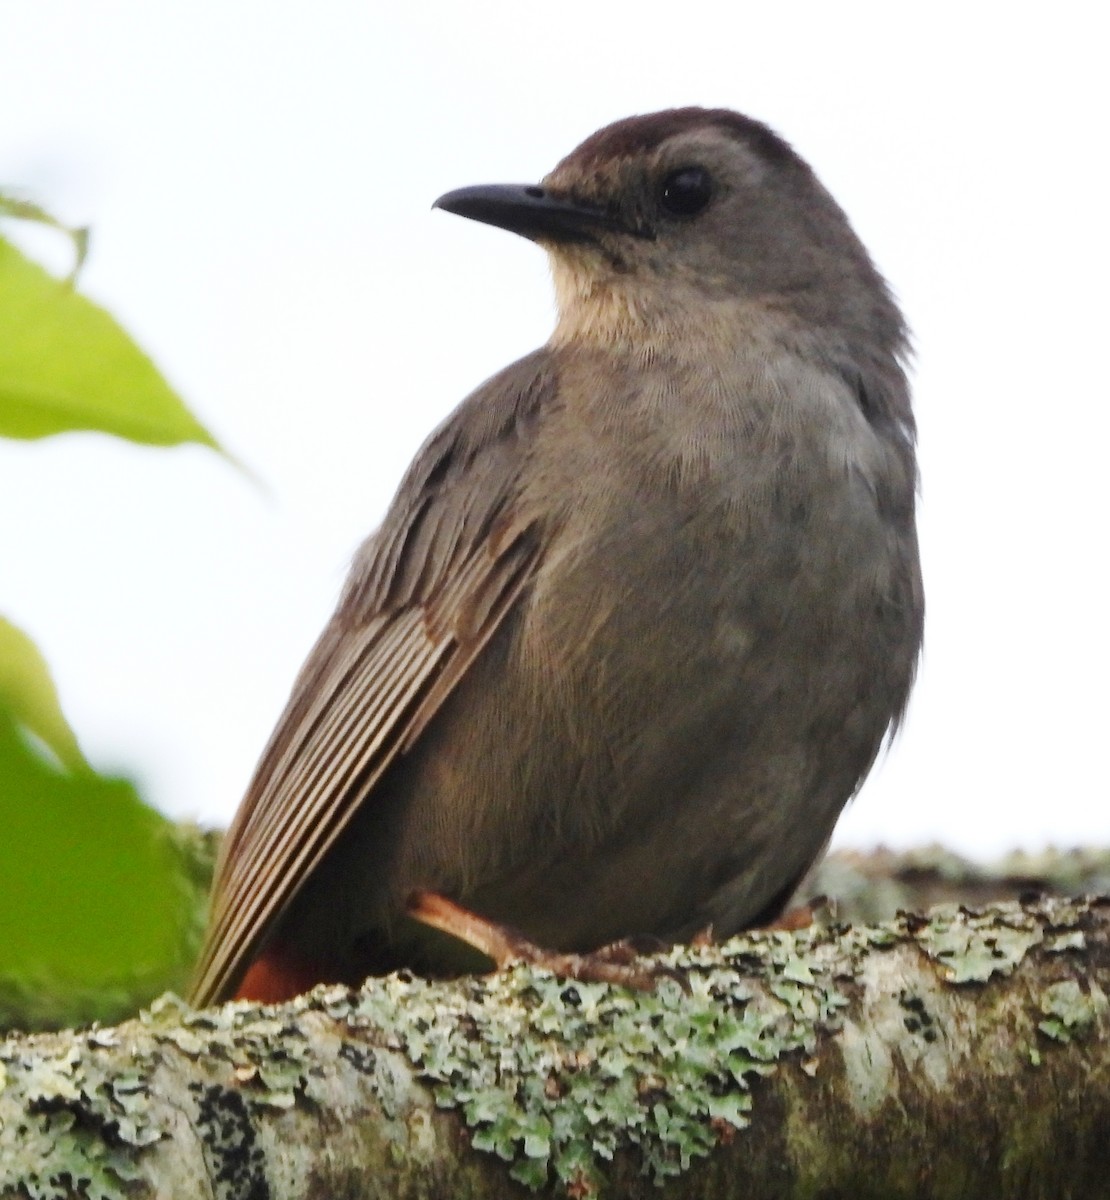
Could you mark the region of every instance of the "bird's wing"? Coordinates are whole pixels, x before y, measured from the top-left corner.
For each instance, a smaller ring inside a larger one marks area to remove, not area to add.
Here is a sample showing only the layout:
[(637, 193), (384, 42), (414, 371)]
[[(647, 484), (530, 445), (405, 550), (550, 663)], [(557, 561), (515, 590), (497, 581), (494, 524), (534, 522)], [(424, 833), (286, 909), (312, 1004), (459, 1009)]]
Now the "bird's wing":
[(541, 542), (538, 516), (524, 511), (519, 486), (533, 426), (558, 393), (549, 354), (541, 350), (500, 373), (467, 399), (423, 447), (403, 481), (384, 523), (360, 550), (337, 612), (309, 656), (223, 844), (214, 885), (208, 931), (190, 991), (198, 1006), (227, 997), (249, 964), (266, 932), (307, 880), (396, 757), (414, 742), (530, 583), (538, 562)]

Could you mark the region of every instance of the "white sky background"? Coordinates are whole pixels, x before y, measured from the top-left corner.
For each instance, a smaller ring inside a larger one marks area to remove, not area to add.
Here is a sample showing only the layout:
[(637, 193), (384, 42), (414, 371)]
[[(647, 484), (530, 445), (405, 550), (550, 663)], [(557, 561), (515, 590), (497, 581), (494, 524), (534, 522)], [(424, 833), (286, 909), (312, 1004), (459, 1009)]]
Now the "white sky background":
[[(85, 749), (102, 769), (129, 772), (167, 813), (228, 821), (300, 662), (332, 607), (353, 547), (375, 525), (422, 437), (477, 383), (546, 339), (554, 312), (543, 251), (508, 234), (428, 210), (439, 193), (469, 183), (534, 181), (593, 129), (628, 114), (693, 103), (734, 107), (769, 122), (815, 165), (893, 284), (915, 330), (923, 492), (920, 521), (929, 605), (925, 661), (906, 730), (841, 824), (840, 843), (912, 845), (932, 838), (980, 855), (1048, 843), (1110, 842), (1110, 788), (1107, 783), (1107, 281), (1106, 54), (1096, 5), (1066, 6), (1050, 19), (1042, 6), (857, 3), (458, 3), (398, 5), (340, 0), (307, 3), (0, 0), (0, 177), (94, 234), (82, 288), (121, 318), (214, 433), (267, 483), (266, 492), (204, 450), (149, 451), (90, 434), (0, 445), (0, 609), (39, 639)], [(61, 265), (65, 248), (37, 238)]]

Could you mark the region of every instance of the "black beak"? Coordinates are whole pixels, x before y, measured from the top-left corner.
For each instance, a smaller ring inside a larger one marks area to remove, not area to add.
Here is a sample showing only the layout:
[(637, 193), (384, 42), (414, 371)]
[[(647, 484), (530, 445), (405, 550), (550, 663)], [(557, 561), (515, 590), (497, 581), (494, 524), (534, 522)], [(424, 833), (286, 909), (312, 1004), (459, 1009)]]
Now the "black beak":
[(633, 232), (610, 212), (599, 207), (554, 195), (542, 187), (534, 185), (480, 185), (453, 190), (437, 199), (433, 207), (501, 228), (538, 241), (567, 242), (593, 241), (599, 231)]

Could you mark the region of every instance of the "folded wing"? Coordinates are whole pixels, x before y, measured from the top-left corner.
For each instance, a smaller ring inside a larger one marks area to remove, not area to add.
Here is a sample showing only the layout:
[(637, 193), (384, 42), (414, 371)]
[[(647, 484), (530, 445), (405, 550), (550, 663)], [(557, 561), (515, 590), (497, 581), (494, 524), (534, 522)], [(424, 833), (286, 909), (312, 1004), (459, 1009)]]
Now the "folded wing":
[(374, 789), (392, 762), (410, 748), (530, 584), (539, 561), (543, 538), (539, 514), (527, 512), (518, 485), (536, 424), (558, 393), (548, 353), (542, 350), (506, 369), (473, 394), (425, 444), (408, 472), (384, 522), (359, 553), (337, 611), (305, 663), (223, 845), (216, 872), (208, 930), (191, 989), (192, 1002), (200, 1006), (229, 996), (269, 931), (364, 803), (373, 803)]

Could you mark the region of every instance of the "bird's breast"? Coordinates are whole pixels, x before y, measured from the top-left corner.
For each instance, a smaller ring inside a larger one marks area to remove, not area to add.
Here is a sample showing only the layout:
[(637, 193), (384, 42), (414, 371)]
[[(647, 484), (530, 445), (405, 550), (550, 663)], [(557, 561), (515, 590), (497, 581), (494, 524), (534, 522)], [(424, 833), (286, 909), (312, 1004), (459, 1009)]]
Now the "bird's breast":
[(889, 437), (871, 427), (846, 381), (796, 355), (767, 351), (714, 359), (711, 355), (655, 360), (650, 369), (616, 368), (585, 355), (560, 369), (561, 406), (536, 449), (535, 506), (542, 507), (544, 494), (571, 498), (555, 518), (557, 550), (546, 560), (544, 577), (584, 591), (573, 612), (609, 607), (614, 589), (649, 599), (649, 607), (667, 608), (693, 590), (706, 613), (759, 606), (758, 594), (781, 584), (832, 590), (857, 567), (881, 569), (881, 560), (892, 552), (890, 525), (879, 498), (895, 491), (911, 509), (914, 483)]

